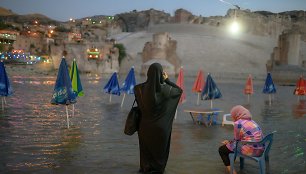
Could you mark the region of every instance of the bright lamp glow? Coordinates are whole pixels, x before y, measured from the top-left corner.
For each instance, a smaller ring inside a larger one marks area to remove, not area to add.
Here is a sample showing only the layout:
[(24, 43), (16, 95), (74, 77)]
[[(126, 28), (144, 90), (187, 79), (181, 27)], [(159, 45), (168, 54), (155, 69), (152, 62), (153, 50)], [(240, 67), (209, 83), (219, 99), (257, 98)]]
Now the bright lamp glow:
[(230, 31), (233, 33), (238, 33), (240, 28), (238, 23), (235, 21), (231, 24), (230, 29)]

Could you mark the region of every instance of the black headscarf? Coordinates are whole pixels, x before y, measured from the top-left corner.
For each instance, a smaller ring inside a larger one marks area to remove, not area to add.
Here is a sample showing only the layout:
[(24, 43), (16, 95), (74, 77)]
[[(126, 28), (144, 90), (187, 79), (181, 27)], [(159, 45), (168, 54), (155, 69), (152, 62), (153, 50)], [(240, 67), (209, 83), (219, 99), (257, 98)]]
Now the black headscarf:
[(157, 100), (157, 98), (156, 94), (160, 92), (161, 92), (161, 86), (164, 82), (163, 73), (163, 69), (160, 63), (154, 63), (150, 65), (150, 66), (147, 73), (147, 80), (146, 82), (144, 91), (146, 95), (150, 96), (150, 97), (146, 99), (150, 100), (151, 105), (152, 104), (156, 104)]

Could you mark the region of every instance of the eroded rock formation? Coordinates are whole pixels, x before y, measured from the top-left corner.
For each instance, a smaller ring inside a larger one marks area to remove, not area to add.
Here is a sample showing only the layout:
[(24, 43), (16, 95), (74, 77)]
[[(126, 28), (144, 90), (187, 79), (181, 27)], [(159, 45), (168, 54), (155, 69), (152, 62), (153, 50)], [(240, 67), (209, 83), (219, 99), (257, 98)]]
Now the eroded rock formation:
[(153, 36), (153, 41), (151, 42), (147, 42), (143, 48), (142, 57), (143, 64), (141, 72), (143, 74), (145, 74), (149, 65), (154, 62), (158, 62), (161, 63), (169, 74), (177, 74), (181, 65), (181, 61), (178, 57), (177, 52), (176, 54), (177, 43), (176, 41), (171, 39), (170, 34), (166, 32), (163, 32), (159, 33), (155, 33)]

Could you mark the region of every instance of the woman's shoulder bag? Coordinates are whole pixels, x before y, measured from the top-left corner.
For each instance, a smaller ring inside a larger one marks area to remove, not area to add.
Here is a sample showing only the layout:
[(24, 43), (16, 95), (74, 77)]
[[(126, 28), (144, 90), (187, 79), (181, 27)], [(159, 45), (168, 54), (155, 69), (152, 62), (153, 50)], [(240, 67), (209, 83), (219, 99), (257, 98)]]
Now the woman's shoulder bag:
[(139, 120), (141, 116), (140, 114), (141, 114), (140, 110), (138, 106), (134, 106), (136, 100), (134, 100), (132, 107), (128, 114), (125, 125), (124, 132), (127, 135), (133, 135), (137, 130), (138, 132), (139, 126)]

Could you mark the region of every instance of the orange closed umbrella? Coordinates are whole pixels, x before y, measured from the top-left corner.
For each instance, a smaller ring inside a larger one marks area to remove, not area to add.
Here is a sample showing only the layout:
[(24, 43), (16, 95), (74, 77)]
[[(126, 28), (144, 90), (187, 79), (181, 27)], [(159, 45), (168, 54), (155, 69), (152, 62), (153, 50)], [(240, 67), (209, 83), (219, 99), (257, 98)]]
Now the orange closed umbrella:
[(179, 72), (177, 82), (176, 80), (176, 85), (178, 85), (183, 91), (183, 92), (179, 101), (179, 103), (184, 103), (186, 100), (185, 90), (184, 83), (184, 74), (183, 67), (181, 67)]
[(248, 96), (248, 103), (249, 101), (249, 96), (253, 94), (254, 93), (253, 86), (252, 77), (249, 73), (249, 75), (246, 82), (244, 90), (244, 94)]
[(204, 79), (203, 71), (201, 70), (199, 70), (197, 76), (197, 77), (193, 85), (192, 92), (194, 92), (198, 93), (198, 96), (197, 105), (199, 105), (200, 95), (204, 87), (205, 82)]
[(306, 94), (306, 91), (305, 84), (304, 80), (302, 76), (301, 75), (298, 81), (297, 81), (295, 90), (294, 91), (294, 95), (296, 95), (301, 96)]
[[(184, 103), (186, 100), (185, 90), (184, 83), (184, 76), (183, 67), (181, 67), (179, 72), (177, 82), (176, 80), (176, 85), (180, 87), (183, 91), (183, 92), (179, 101), (180, 104)], [(175, 120), (177, 116), (177, 111), (176, 109)]]

